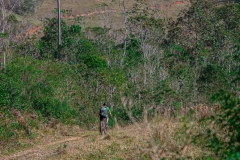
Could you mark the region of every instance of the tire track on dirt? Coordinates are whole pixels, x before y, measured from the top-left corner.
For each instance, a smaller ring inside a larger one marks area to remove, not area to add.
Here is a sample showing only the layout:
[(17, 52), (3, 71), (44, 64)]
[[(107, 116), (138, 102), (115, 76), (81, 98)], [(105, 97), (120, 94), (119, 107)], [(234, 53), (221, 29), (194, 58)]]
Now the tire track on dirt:
[[(6, 156), (0, 157), (0, 160), (12, 160), (16, 159), (20, 160), (23, 159), (23, 160), (28, 159), (32, 157), (40, 157), (38, 158), (45, 156), (53, 151), (55, 149), (57, 149), (53, 147), (55, 146), (64, 143), (72, 142), (74, 141), (76, 142), (82, 140), (84, 136), (80, 136), (76, 137), (72, 137), (62, 140), (60, 140), (44, 145), (33, 146), (31, 149), (29, 149), (15, 153), (9, 156)], [(54, 148), (50, 149), (48, 149), (52, 147)], [(47, 151), (47, 154), (46, 153)]]
[[(5, 156), (0, 155), (0, 160), (47, 160), (45, 159), (51, 160), (82, 159), (86, 159), (90, 156), (102, 154), (102, 153), (107, 154), (110, 150), (114, 151), (108, 156), (110, 159), (114, 159), (115, 155), (113, 152), (117, 154), (120, 158), (123, 153), (125, 157), (132, 156), (131, 152), (138, 150), (138, 148), (146, 139), (150, 135), (149, 131), (142, 132), (142, 126), (135, 126), (131, 125), (123, 128), (117, 128), (109, 130), (108, 135), (100, 135), (98, 131), (94, 130), (95, 131), (86, 131), (82, 132), (80, 131), (70, 137), (51, 137), (49, 134), (41, 138), (41, 141), (37, 141), (35, 145), (31, 146), (28, 148), (22, 148), (22, 150), (14, 153), (8, 153), (11, 155), (3, 155)], [(42, 144), (45, 142), (50, 142), (47, 144)], [(118, 147), (118, 149), (115, 148)]]

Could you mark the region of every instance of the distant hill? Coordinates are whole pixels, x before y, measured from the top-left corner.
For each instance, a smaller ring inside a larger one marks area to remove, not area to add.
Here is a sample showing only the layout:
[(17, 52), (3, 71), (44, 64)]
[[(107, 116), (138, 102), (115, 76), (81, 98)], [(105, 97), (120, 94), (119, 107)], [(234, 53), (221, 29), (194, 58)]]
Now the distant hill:
[[(81, 16), (86, 17), (86, 24), (92, 26), (92, 25), (96, 26), (110, 25), (119, 27), (119, 25), (123, 24), (122, 10), (122, 6), (120, 4), (118, 0), (86, 0), (88, 1), (82, 0), (61, 0), (61, 9), (71, 10), (73, 16)], [(186, 7), (190, 2), (187, 0), (148, 0), (146, 5), (151, 9), (157, 9), (161, 12), (161, 16), (167, 16), (176, 17), (182, 9)], [(54, 9), (57, 8), (57, 4), (56, 0), (44, 0), (42, 4), (37, 8), (36, 15), (39, 19), (43, 19), (47, 17), (52, 17)], [(134, 0), (128, 0), (130, 1), (125, 1), (125, 3), (127, 10), (131, 9), (132, 5), (134, 4)], [(105, 12), (109, 10), (111, 12)]]

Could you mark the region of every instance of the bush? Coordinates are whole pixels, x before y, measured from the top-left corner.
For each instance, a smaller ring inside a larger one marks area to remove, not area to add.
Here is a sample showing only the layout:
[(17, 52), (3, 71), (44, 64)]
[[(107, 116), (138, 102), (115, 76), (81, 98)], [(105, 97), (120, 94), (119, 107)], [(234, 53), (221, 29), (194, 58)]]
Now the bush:
[(219, 103), (220, 101), (221, 106), (219, 111), (217, 111), (216, 115), (217, 116), (213, 117), (212, 121), (215, 121), (217, 126), (215, 126), (220, 128), (220, 132), (216, 132), (213, 130), (209, 130), (208, 133), (208, 137), (211, 137), (209, 147), (213, 149), (215, 151), (216, 155), (222, 159), (239, 159), (240, 145), (240, 109), (239, 104), (240, 106), (240, 101), (239, 97), (236, 97), (228, 93), (221, 91), (220, 93), (216, 94), (213, 98), (218, 100)]
[[(60, 63), (53, 63), (46, 61), (40, 61), (29, 59), (18, 58), (8, 65), (6, 72), (7, 73), (1, 72), (0, 75), (1, 82), (0, 87), (0, 108), (6, 107), (13, 108), (23, 111), (27, 109), (33, 110), (43, 116), (48, 118), (53, 117), (58, 119), (64, 122), (69, 122), (76, 115), (74, 111), (67, 102), (67, 98), (60, 101), (60, 100), (56, 95), (56, 91), (61, 85), (68, 76), (66, 75), (73, 74), (69, 71), (68, 73), (64, 72), (65, 66)], [(69, 67), (68, 70), (72, 70)], [(53, 69), (53, 72), (50, 70)]]

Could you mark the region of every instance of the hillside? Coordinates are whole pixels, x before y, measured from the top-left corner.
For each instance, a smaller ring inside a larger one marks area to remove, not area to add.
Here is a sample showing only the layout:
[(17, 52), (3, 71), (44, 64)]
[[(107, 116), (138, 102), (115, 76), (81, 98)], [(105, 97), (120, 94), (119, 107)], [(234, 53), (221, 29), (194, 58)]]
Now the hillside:
[[(102, 0), (90, 0), (86, 1), (82, 0), (77, 1), (71, 0), (65, 0), (61, 2), (61, 9), (71, 10), (73, 17), (83, 17), (83, 23), (87, 26), (101, 26), (101, 27), (105, 26), (115, 28), (123, 27), (124, 21), (123, 14), (123, 7), (120, 3), (122, 1)], [(176, 18), (181, 10), (186, 8), (190, 5), (188, 0), (170, 0), (166, 1), (160, 0), (156, 0), (154, 1), (147, 1), (147, 6), (151, 10), (155, 9), (159, 11), (159, 16), (163, 18), (163, 17), (167, 17), (167, 18), (171, 17)], [(38, 8), (36, 12), (36, 17), (39, 19), (43, 19), (47, 17), (54, 17), (52, 12), (57, 6), (56, 1), (52, 0), (45, 0)], [(125, 2), (127, 12), (129, 9), (130, 11), (135, 2), (134, 0), (130, 0)]]
[[(115, 30), (124, 27), (123, 7), (119, 1), (112, 1), (90, 0), (86, 2), (84, 1), (71, 1), (65, 0), (61, 2), (61, 9), (65, 10), (69, 10), (71, 11), (70, 15), (62, 14), (62, 19), (67, 21), (71, 21), (72, 19), (80, 17), (81, 21), (82, 27), (94, 27), (98, 26), (102, 27), (107, 26), (105, 27), (110, 27)], [(18, 39), (23, 37), (27, 37), (33, 35), (37, 35), (41, 37), (42, 35), (42, 30), (43, 22), (45, 18), (51, 18), (57, 16), (53, 12), (57, 5), (56, 1), (52, 0), (45, 0), (38, 5), (34, 14), (32, 14), (31, 19), (35, 19), (36, 23), (30, 23), (29, 27), (19, 35), (17, 37)], [(159, 0), (157, 1), (147, 1), (147, 6), (149, 10), (155, 10), (159, 13), (156, 15), (160, 18), (171, 18), (176, 19), (181, 11), (181, 10), (185, 9), (189, 7), (189, 0), (173, 0), (165, 1)], [(135, 0), (125, 2), (126, 8), (126, 12), (132, 9)]]
[[(240, 129), (239, 91), (240, 77), (240, 51), (240, 4), (228, 3), (220, 3), (216, 0), (193, 0), (189, 6), (187, 1), (150, 1), (146, 4), (143, 0), (128, 1), (119, 6), (117, 1), (67, 1), (62, 1), (62, 6), (73, 11), (63, 10), (61, 24), (61, 44), (58, 44), (58, 21), (56, 13), (52, 13), (55, 1), (43, 1), (37, 4), (35, 0), (1, 0), (0, 47), (0, 147), (1, 159), (147, 159), (234, 159), (240, 159), (240, 145), (239, 141)], [(99, 120), (99, 108), (106, 104), (110, 108), (112, 115), (109, 119), (110, 134), (106, 136), (100, 136), (98, 132)], [(181, 13), (179, 8), (185, 8)]]
[[(113, 29), (118, 29), (124, 27), (123, 7), (120, 1), (111, 1), (113, 0), (105, 1), (97, 0), (81, 1), (65, 0), (61, 2), (61, 10), (69, 10), (72, 12), (69, 14), (61, 14), (63, 20), (70, 21), (75, 18), (81, 17), (81, 21), (82, 27), (91, 27), (95, 26), (105, 27), (103, 26), (110, 27)], [(52, 0), (44, 0), (36, 7), (36, 11), (28, 16), (31, 20), (27, 20), (29, 25), (21, 34), (17, 36), (18, 39), (24, 37), (30, 36), (35, 34), (41, 37), (42, 35), (42, 30), (43, 22), (45, 18), (51, 18), (57, 15), (53, 13), (57, 6), (56, 1)], [(148, 1), (146, 6), (150, 10), (155, 10), (159, 13), (156, 15), (160, 18), (171, 18), (176, 19), (181, 11), (181, 10), (185, 9), (189, 7), (189, 0), (173, 0), (165, 1), (159, 0), (157, 1)], [(129, 1), (125, 2), (126, 7), (126, 11), (130, 11), (135, 3), (134, 0)]]
[[(117, 14), (121, 14), (122, 10), (121, 1), (115, 0), (117, 1), (107, 0), (90, 0), (86, 1), (82, 0), (77, 1), (73, 0), (63, 0), (65, 1), (61, 1), (61, 7), (62, 9), (71, 10), (73, 15), (84, 14), (90, 13), (95, 11), (106, 10), (113, 10), (117, 12)], [(189, 5), (189, 1), (187, 0), (170, 0), (166, 1), (160, 0), (148, 0), (150, 1), (146, 1), (149, 8), (157, 8), (162, 10), (162, 14), (166, 16), (177, 16), (180, 10)], [(42, 18), (51, 16), (54, 9), (55, 8), (57, 8), (57, 4), (56, 1), (52, 0), (44, 0), (43, 2), (38, 8), (36, 13), (37, 17)], [(126, 9), (130, 9), (135, 2), (135, 0), (125, 1)]]

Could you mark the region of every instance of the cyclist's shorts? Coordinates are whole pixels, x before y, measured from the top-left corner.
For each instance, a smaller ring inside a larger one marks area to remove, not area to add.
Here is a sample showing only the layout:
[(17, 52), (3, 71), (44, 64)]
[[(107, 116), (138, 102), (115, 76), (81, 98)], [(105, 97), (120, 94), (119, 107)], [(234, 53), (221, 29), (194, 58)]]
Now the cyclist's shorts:
[(101, 122), (104, 118), (108, 118), (108, 116), (101, 116), (100, 114), (100, 118)]

